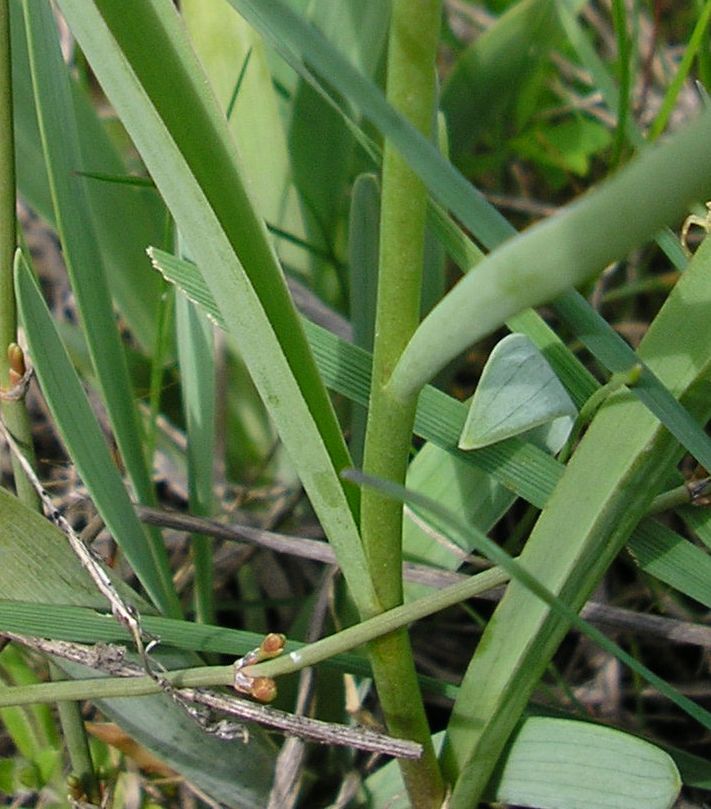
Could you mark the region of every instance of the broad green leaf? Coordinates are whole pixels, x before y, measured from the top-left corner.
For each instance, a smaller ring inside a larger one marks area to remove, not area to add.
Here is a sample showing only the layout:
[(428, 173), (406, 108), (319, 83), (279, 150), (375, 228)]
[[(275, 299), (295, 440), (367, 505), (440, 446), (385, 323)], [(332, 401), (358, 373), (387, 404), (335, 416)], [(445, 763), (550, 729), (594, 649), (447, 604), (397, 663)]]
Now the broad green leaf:
[(580, 116), (573, 119), (554, 124), (539, 124), (511, 141), (510, 145), (523, 157), (529, 159), (543, 167), (550, 166), (582, 177), (588, 175), (591, 158), (610, 145), (612, 137), (608, 128), (595, 121)]
[[(467, 417), (459, 442), (459, 447), (464, 450), (477, 449), (525, 432), (566, 416), (569, 433), (578, 410), (543, 355), (529, 339), (521, 334), (511, 334), (501, 340), (491, 352), (471, 400)], [(556, 453), (568, 437), (564, 434), (560, 445), (552, 449)]]
[[(454, 513), (459, 514), (463, 520), (487, 533), (515, 500), (515, 495), (499, 483), (496, 478), (433, 443), (429, 443), (420, 450), (408, 467), (407, 486), (432, 498)], [(414, 504), (405, 513), (403, 529), (403, 547), (406, 558), (449, 569), (457, 569), (471, 550), (470, 546), (460, 547), (447, 538), (447, 528), (439, 523), (437, 519), (428, 516), (426, 522)], [(408, 594), (421, 591), (412, 585), (407, 585)]]
[[(14, 628), (21, 633), (51, 637), (72, 636), (80, 642), (93, 643), (101, 640), (127, 642), (126, 630), (107, 614), (109, 606), (79, 563), (61, 532), (45, 519), (0, 488), (0, 511), (3, 527), (0, 537), (0, 551), (3, 562), (0, 566), (0, 603), (8, 608), (8, 629), (15, 620), (21, 621)], [(237, 809), (259, 809), (265, 805), (274, 767), (274, 749), (260, 729), (252, 729), (250, 743), (225, 742), (203, 732), (172, 699), (163, 697), (106, 701), (100, 707), (130, 733), (178, 771), (183, 773), (215, 799)], [(152, 609), (120, 579), (114, 579), (114, 584), (124, 598), (139, 609), (146, 622)], [(195, 665), (195, 656), (187, 652), (173, 660), (173, 665), (181, 667)], [(24, 602), (34, 616), (35, 624), (22, 626), (22, 606), (16, 602)], [(189, 632), (195, 625), (173, 620), (169, 626), (183, 627)], [(95, 672), (74, 668), (73, 676), (95, 676)], [(87, 624), (83, 629), (80, 622), (86, 612)]]
[[(37, 603), (85, 606), (108, 612), (110, 606), (105, 599), (97, 590), (89, 575), (82, 569), (63, 535), (42, 516), (28, 508), (4, 489), (0, 488), (0, 513), (2, 517), (3, 530), (0, 534), (0, 552), (3, 562), (0, 566), (0, 598), (4, 600), (29, 601)], [(149, 605), (116, 579), (114, 583), (123, 596), (130, 593), (135, 605), (142, 611), (151, 612)]]

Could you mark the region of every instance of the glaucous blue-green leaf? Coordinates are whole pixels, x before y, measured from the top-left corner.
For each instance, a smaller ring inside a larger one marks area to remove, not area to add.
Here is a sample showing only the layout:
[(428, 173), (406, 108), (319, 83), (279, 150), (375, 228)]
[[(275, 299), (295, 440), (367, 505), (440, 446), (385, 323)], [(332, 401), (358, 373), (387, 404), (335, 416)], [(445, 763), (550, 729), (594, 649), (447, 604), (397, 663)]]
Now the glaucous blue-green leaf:
[(665, 751), (643, 740), (612, 728), (590, 723), (551, 717), (532, 717), (525, 721), (513, 739), (509, 753), (505, 758), (499, 775), (490, 787), (498, 802), (547, 809), (619, 809), (667, 809), (673, 805), (680, 791), (681, 781), (676, 765)]
[(511, 334), (500, 341), (491, 353), (473, 397), (458, 447), (466, 450), (477, 449), (555, 422), (555, 427), (546, 427), (545, 437), (550, 437), (554, 451), (562, 446), (577, 414), (575, 406), (567, 392), (538, 348), (524, 334)]
[[(680, 792), (681, 779), (675, 763), (668, 753), (644, 740), (610, 727), (557, 717), (529, 716), (511, 740), (501, 760), (501, 766), (490, 783), (486, 797), (491, 802), (549, 809), (670, 809)], [(372, 809), (407, 809), (409, 805), (397, 766), (393, 761), (365, 780)], [(437, 749), (441, 744), (441, 733), (434, 738)]]

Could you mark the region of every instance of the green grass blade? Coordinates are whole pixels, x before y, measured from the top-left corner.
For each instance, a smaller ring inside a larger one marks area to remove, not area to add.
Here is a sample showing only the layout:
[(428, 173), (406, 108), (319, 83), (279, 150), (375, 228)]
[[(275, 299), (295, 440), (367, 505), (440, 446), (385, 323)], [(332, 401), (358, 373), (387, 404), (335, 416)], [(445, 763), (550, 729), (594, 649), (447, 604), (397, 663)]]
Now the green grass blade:
[(137, 519), (122, 480), (108, 450), (100, 428), (90, 407), (80, 381), (68, 357), (37, 284), (22, 256), (18, 253), (15, 276), (19, 310), (25, 327), (32, 362), (49, 407), (64, 442), (103, 519), (153, 601), (165, 614), (178, 615), (180, 611), (163, 543), (148, 542), (146, 533)]
[(206, 280), (230, 332), (235, 339), (326, 532), (337, 553), (353, 595), (360, 608), (368, 612), (376, 602), (351, 508), (356, 509), (357, 492), (345, 493), (336, 473), (348, 463), (348, 456), (336, 417), (312, 358), (262, 221), (256, 214), (238, 168), (236, 156), (224, 119), (205, 90), (205, 83), (172, 4), (166, 0), (123, 3), (61, 0), (60, 6), (82, 48), (137, 147), (200, 266), (204, 267)]
[[(339, 227), (343, 200), (348, 191), (350, 176), (357, 158), (354, 127), (344, 126), (340, 106), (343, 102), (338, 93), (325, 93), (302, 73), (289, 103), (289, 144), (294, 183), (301, 199), (310, 240), (333, 256), (339, 237)], [(327, 0), (316, 0), (310, 4), (307, 11), (310, 22), (321, 31), (342, 57), (369, 77), (373, 77), (383, 53), (390, 14), (390, 2), (380, 3), (345, 0), (336, 5)], [(312, 259), (314, 283), (317, 289), (333, 272), (332, 268)], [(339, 290), (344, 294), (347, 284), (342, 272), (336, 269)]]
[[(681, 444), (704, 465), (711, 460), (711, 441), (693, 417), (682, 407), (668, 388), (664, 386), (649, 368), (644, 367), (638, 382), (633, 389), (634, 394), (660, 419)], [(627, 371), (640, 362), (640, 358), (619, 335), (615, 334), (612, 340), (609, 334), (609, 326), (598, 313), (593, 310), (582, 297), (576, 294), (568, 294), (566, 298), (566, 322), (578, 335), (584, 335), (584, 341), (613, 373)]]
[(613, 168), (619, 164), (626, 136), (627, 122), (630, 117), (630, 88), (632, 81), (631, 73), (632, 69), (631, 59), (632, 51), (631, 34), (628, 33), (628, 21), (625, 7), (620, 0), (613, 0), (612, 7), (612, 15), (617, 47), (617, 58), (616, 71), (619, 77), (619, 83), (618, 104), (616, 112), (617, 121), (611, 160), (611, 164)]
[[(406, 158), (427, 184), (433, 195), (458, 216), (484, 244), (491, 246), (498, 244), (514, 233), (513, 228), (479, 196), (441, 156), (389, 108), (379, 91), (351, 68), (316, 31), (310, 29), (295, 15), (279, 6), (278, 0), (266, 7), (256, 8), (251, 0), (230, 0), (235, 7), (278, 47), (287, 48), (292, 59), (302, 60), (330, 79), (345, 96), (397, 144)], [(637, 189), (639, 196), (632, 202), (630, 215), (622, 218), (640, 227), (640, 238), (648, 238), (666, 222), (670, 214), (661, 217), (658, 226), (651, 222), (643, 226), (642, 216), (650, 213), (648, 202), (655, 194), (641, 185)], [(665, 166), (674, 176), (660, 183), (659, 193), (666, 203), (671, 201), (668, 193), (669, 185), (679, 192), (683, 184), (675, 169), (679, 164), (694, 183), (699, 178), (684, 146), (680, 143), (681, 160), (671, 159)], [(711, 459), (711, 443), (700, 429), (695, 429), (693, 439), (684, 435), (684, 444), (697, 457)], [(598, 315), (599, 336), (590, 347), (596, 357), (600, 352), (598, 347), (601, 340), (607, 353), (614, 351), (618, 337)], [(566, 294), (556, 302), (556, 310), (564, 321), (575, 321), (574, 313), (569, 312), (569, 308), (580, 301), (576, 292)], [(674, 431), (677, 423), (693, 430), (693, 426), (679, 408), (675, 406), (676, 416), (666, 425)], [(702, 188), (681, 195), (686, 201), (678, 202), (677, 214), (683, 212), (690, 199), (703, 195)], [(706, 124), (699, 120), (695, 125), (697, 145), (705, 149), (709, 139), (701, 133)], [(622, 234), (616, 220), (595, 246), (610, 245), (609, 233)], [(502, 324), (507, 317), (526, 307), (526, 300), (511, 305), (508, 313), (497, 319), (497, 325)], [(579, 224), (582, 231), (589, 230), (589, 222), (597, 219), (591, 214), (589, 221)], [(577, 257), (572, 257), (565, 270), (577, 266)], [(602, 257), (592, 271), (598, 271), (605, 263)], [(664, 391), (657, 388), (657, 399), (666, 399)], [(498, 290), (497, 278), (492, 271), (492, 282)], [(549, 291), (542, 290), (542, 299), (549, 297)], [(422, 356), (429, 356), (429, 344)], [(667, 422), (670, 415), (659, 413)], [(523, 283), (516, 291), (527, 288)], [(624, 236), (631, 237), (632, 233), (625, 231)], [(629, 359), (633, 352), (627, 349)], [(566, 284), (559, 286), (561, 293)], [(498, 303), (498, 293), (493, 296)]]
[[(94, 369), (122, 458), (139, 499), (147, 503), (154, 502), (153, 490), (142, 446), (142, 432), (133, 399), (133, 394), (125, 356), (121, 343), (100, 253), (93, 230), (93, 217), (84, 179), (75, 173), (83, 164), (68, 76), (61, 54), (56, 26), (51, 9), (46, 4), (24, 3), (25, 18), (37, 113), (59, 235)], [(153, 579), (151, 594), (161, 606), (174, 614), (178, 607), (161, 538), (156, 530), (140, 533), (146, 537), (153, 561), (153, 571), (135, 571), (147, 581), (157, 575), (160, 581), (160, 596)], [(141, 562), (135, 544), (132, 550), (133, 562)], [(31, 329), (34, 323), (25, 319), (25, 328)], [(138, 541), (140, 534), (134, 533), (131, 544)], [(58, 408), (62, 405), (56, 399), (53, 407)], [(152, 281), (145, 289), (156, 288)]]
[[(180, 7), (192, 44), (205, 69), (218, 102), (227, 115), (229, 126), (238, 146), (243, 170), (250, 180), (258, 209), (265, 220), (276, 226), (280, 233), (287, 232), (302, 240), (305, 236), (303, 214), (294, 188), (290, 170), (287, 135), (268, 62), (268, 53), (262, 38), (225, 3), (205, 3), (201, 0), (186, 0)], [(308, 263), (301, 248), (294, 248), (287, 237), (278, 236), (274, 241), (280, 257), (291, 266), (306, 270)]]
[[(146, 244), (157, 242), (162, 232), (163, 208), (157, 194), (152, 190), (123, 187), (104, 182), (89, 181), (84, 184), (89, 197), (95, 235), (107, 273), (107, 280), (118, 309), (143, 349), (151, 347), (154, 341), (155, 310), (161, 291), (161, 282), (146, 277), (143, 253)], [(10, 3), (12, 28), (13, 86), (18, 182), (18, 189), (29, 205), (51, 225), (56, 224), (35, 108), (22, 7), (19, 0)], [(82, 159), (72, 170), (95, 169), (97, 174), (126, 176), (127, 170), (84, 88), (69, 75)], [(53, 133), (60, 145), (73, 134), (69, 130)], [(57, 68), (66, 73), (68, 69), (63, 62)]]
[(650, 141), (658, 138), (667, 126), (672, 113), (678, 102), (678, 97), (688, 78), (692, 65), (700, 50), (708, 41), (707, 29), (711, 18), (711, 0), (706, 0), (700, 12), (683, 56), (673, 80), (666, 92), (657, 116), (651, 126), (648, 135)]
[[(177, 291), (176, 310), (176, 321), (178, 360), (180, 369), (182, 402), (186, 426), (189, 506), (191, 513), (207, 517), (212, 516), (214, 504), (213, 487), (214, 483), (215, 449), (216, 385), (212, 327), (205, 314), (181, 293)], [(194, 604), (197, 620), (206, 623), (214, 623), (214, 586), (212, 540), (205, 536), (191, 535), (191, 553), (195, 571), (194, 584)]]

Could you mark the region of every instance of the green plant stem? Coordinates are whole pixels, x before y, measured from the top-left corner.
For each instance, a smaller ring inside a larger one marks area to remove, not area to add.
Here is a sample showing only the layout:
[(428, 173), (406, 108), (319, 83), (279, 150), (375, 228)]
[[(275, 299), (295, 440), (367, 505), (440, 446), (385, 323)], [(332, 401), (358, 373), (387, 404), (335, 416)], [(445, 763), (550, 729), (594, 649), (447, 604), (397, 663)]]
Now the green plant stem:
[[(102, 677), (86, 680), (70, 680), (17, 687), (0, 692), (0, 707), (36, 703), (51, 703), (60, 701), (143, 696), (161, 693), (162, 687), (154, 678), (148, 675), (106, 678)], [(232, 684), (234, 677), (234, 669), (232, 665), (220, 667), (204, 667), (166, 672), (161, 676), (174, 687), (183, 687), (226, 686)]]
[(708, 477), (700, 480), (687, 482), (662, 493), (653, 499), (647, 513), (649, 515), (658, 514), (681, 506), (693, 504), (702, 498), (706, 498), (711, 492), (711, 479)]
[(439, 611), (460, 603), (501, 585), (509, 581), (509, 574), (498, 566), (465, 579), (466, 580), (434, 592), (411, 603), (396, 607), (370, 619), (292, 652), (254, 666), (246, 667), (245, 671), (251, 676), (278, 677), (324, 661), (372, 641), (387, 632), (391, 632)]
[[(57, 703), (57, 709), (62, 727), (63, 735), (70, 758), (73, 774), (79, 779), (85, 794), (92, 803), (100, 802), (98, 783), (92, 760), (87, 736), (78, 702), (73, 700), (66, 701), (62, 700)], [(64, 680), (66, 676), (57, 665), (50, 662), (50, 672), (53, 683)]]
[[(4, 137), (0, 138), (0, 387), (6, 389), (10, 387), (7, 347), (17, 339), (17, 325), (13, 278), (13, 264), (16, 245), (16, 223), (15, 161), (13, 131), (13, 118), (9, 0), (0, 0), (0, 120)], [(11, 401), (2, 401), (2, 416), (8, 428), (20, 444), (30, 450), (30, 423), (23, 400)], [(17, 459), (12, 457), (12, 466), (18, 497), (30, 507), (37, 508), (39, 501), (31, 484), (27, 479)]]
[[(393, 369), (419, 321), (427, 198), (425, 188), (390, 142), (385, 143), (383, 166), (379, 272), (372, 387), (365, 443), (364, 467), (370, 474), (404, 483), (416, 408), (416, 396), (400, 402), (386, 393), (386, 385)], [(381, 707), (391, 734), (420, 742), (425, 750), (420, 761), (401, 763), (403, 778), (413, 807), (440, 807), (444, 790), (417, 681), (410, 643), (404, 629), (378, 639), (369, 649)], [(441, 11), (440, 0), (394, 0), (388, 52), (387, 93), (389, 102), (424, 135), (431, 136), (436, 85), (434, 67)], [(371, 575), (382, 610), (392, 609), (402, 602), (402, 505), (367, 489), (362, 498), (361, 521), (363, 541)]]

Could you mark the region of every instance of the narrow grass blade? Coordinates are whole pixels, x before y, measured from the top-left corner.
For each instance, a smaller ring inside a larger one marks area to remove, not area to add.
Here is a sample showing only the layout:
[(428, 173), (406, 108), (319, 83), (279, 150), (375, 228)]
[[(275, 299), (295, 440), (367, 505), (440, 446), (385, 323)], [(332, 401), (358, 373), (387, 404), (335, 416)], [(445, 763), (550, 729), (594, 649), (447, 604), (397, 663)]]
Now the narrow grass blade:
[[(66, 66), (62, 60), (57, 31), (51, 8), (43, 3), (24, 3), (25, 18), (37, 111), (58, 231), (62, 244), (64, 257), (76, 298), (95, 372), (126, 468), (141, 499), (149, 504), (152, 500), (152, 487), (142, 449), (142, 435), (133, 400), (131, 384), (114, 314), (110, 295), (93, 225), (93, 219), (85, 179), (75, 173), (84, 167)], [(146, 289), (154, 288), (154, 281)]]
[[(144, 349), (152, 347), (155, 340), (155, 311), (161, 291), (161, 281), (146, 277), (143, 253), (146, 244), (155, 242), (162, 236), (164, 209), (155, 191), (90, 180), (83, 184), (89, 197), (95, 238), (107, 271), (107, 280), (117, 307), (135, 338)], [(18, 189), (24, 200), (54, 228), (56, 222), (35, 108), (24, 21), (20, 0), (14, 0), (10, 3), (12, 28), (13, 92), (18, 181)], [(59, 147), (70, 152), (72, 134), (78, 134), (82, 161), (72, 166), (72, 173), (86, 170), (116, 176), (127, 175), (127, 170), (84, 88), (79, 86), (63, 62), (55, 68), (66, 74), (71, 86), (74, 114), (76, 118), (76, 133), (65, 129), (53, 132)]]
[(15, 272), (15, 280), (20, 314), (25, 325), (31, 359), (47, 402), (65, 444), (83, 480), (91, 492), (95, 505), (154, 603), (168, 615), (179, 615), (180, 611), (165, 550), (161, 543), (147, 542), (147, 534), (137, 519), (123, 482), (110, 455), (100, 428), (90, 407), (80, 381), (68, 357), (37, 284), (22, 256), (18, 253)]
[[(290, 169), (287, 133), (270, 67), (268, 51), (260, 35), (224, 3), (205, 4), (202, 0), (187, 0), (179, 6), (192, 44), (205, 69), (218, 102), (224, 110), (239, 150), (242, 168), (249, 179), (260, 215), (280, 232), (287, 232), (301, 239), (306, 236), (300, 202), (295, 191)], [(310, 263), (308, 255), (302, 248), (277, 235), (274, 242), (281, 259), (298, 270), (306, 271)]]
[[(181, 392), (186, 426), (189, 505), (191, 513), (209, 517), (213, 514), (213, 503), (215, 428), (215, 369), (212, 327), (205, 314), (181, 293), (176, 292), (176, 322), (178, 357), (181, 377)], [(195, 570), (194, 587), (194, 604), (198, 621), (214, 624), (214, 586), (212, 541), (205, 536), (191, 535), (192, 558)]]
[(206, 279), (231, 334), (235, 337), (255, 383), (271, 415), (315, 509), (336, 550), (355, 600), (365, 613), (374, 608), (375, 597), (351, 509), (356, 509), (356, 492), (345, 493), (336, 473), (349, 459), (335, 415), (312, 358), (264, 227), (255, 210), (238, 168), (237, 159), (225, 123), (210, 96), (206, 96), (204, 81), (172, 3), (162, 0), (116, 5), (106, 0), (61, 0), (60, 6), (89, 61), (133, 139), (195, 257), (206, 272)]
[(711, 2), (707, 0), (702, 7), (678, 68), (673, 80), (664, 96), (660, 110), (650, 128), (648, 137), (651, 141), (659, 137), (666, 127), (678, 100), (679, 95), (688, 78), (693, 63), (696, 58), (700, 48), (704, 47), (708, 40), (707, 30), (711, 16)]
[[(378, 179), (373, 175), (360, 175), (353, 186), (348, 235), (350, 280), (349, 285), (350, 296), (349, 305), (354, 344), (372, 353), (375, 324), (374, 317), (376, 308), (379, 240), (380, 195)], [(354, 405), (351, 417), (351, 452), (355, 466), (361, 466), (365, 434), (367, 411), (363, 406)]]

